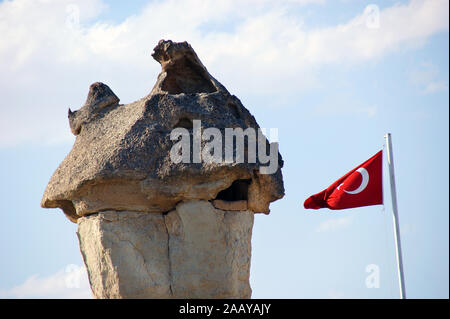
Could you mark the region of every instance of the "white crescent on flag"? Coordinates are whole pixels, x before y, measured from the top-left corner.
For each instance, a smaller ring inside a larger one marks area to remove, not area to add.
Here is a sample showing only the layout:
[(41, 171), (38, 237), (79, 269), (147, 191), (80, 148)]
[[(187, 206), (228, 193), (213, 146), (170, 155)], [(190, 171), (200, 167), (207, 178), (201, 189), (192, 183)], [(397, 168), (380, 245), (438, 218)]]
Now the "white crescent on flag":
[[(347, 191), (343, 189), (342, 190), (343, 191), (349, 194), (357, 194), (363, 191), (367, 186), (369, 182), (369, 175), (368, 171), (364, 168), (361, 167), (355, 171), (360, 173), (362, 177), (362, 180), (360, 186), (356, 189), (352, 191)], [(345, 183), (342, 183), (336, 188), (340, 190), (342, 189), (339, 188)]]

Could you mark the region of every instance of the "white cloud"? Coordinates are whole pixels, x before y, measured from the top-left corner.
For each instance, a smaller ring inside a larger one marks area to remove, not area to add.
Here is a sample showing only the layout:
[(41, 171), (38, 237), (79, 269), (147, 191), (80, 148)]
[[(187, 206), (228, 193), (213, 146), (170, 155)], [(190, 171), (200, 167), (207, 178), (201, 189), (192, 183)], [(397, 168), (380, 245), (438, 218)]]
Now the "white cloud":
[[(413, 0), (404, 5), (395, 5), (380, 11), (379, 28), (368, 28), (367, 13), (362, 12), (351, 19), (338, 25), (310, 29), (305, 25), (301, 15), (292, 15), (292, 8), (315, 4), (323, 5), (323, 0), (295, 0), (283, 2), (247, 0), (213, 1), (197, 0), (175, 1), (152, 1), (139, 13), (118, 24), (111, 24), (94, 20), (105, 6), (101, 1), (41, 0), (13, 0), (0, 3), (0, 74), (0, 91), (2, 98), (0, 109), (0, 147), (25, 142), (36, 141), (47, 143), (73, 140), (65, 120), (68, 106), (76, 109), (81, 106), (90, 84), (95, 81), (105, 81), (126, 104), (145, 95), (153, 85), (160, 66), (150, 58), (151, 48), (162, 38), (178, 41), (189, 40), (209, 70), (233, 92), (238, 91), (277, 95), (319, 85), (315, 70), (328, 64), (346, 64), (363, 63), (392, 52), (420, 46), (430, 36), (442, 30), (448, 30), (448, 0)], [(428, 91), (440, 89), (439, 83), (429, 86)]]
[(438, 68), (432, 63), (428, 62), (424, 62), (416, 68), (409, 73), (409, 80), (413, 85), (418, 86), (423, 94), (430, 94), (442, 91), (448, 90), (448, 83), (444, 80), (439, 79), (440, 73)]
[(426, 94), (430, 94), (442, 91), (444, 91), (448, 90), (448, 86), (446, 82), (444, 81), (440, 81), (436, 82), (432, 82), (427, 84), (423, 91)]
[(314, 108), (313, 111), (316, 115), (323, 116), (350, 115), (348, 114), (359, 115), (363, 115), (370, 118), (375, 116), (377, 112), (377, 106), (371, 106), (359, 105), (349, 101), (345, 104), (346, 103), (342, 103), (334, 102), (330, 101), (329, 103), (322, 104)]
[(68, 265), (65, 269), (61, 270), (55, 274), (47, 277), (39, 277), (38, 275), (34, 275), (29, 278), (22, 284), (7, 290), (0, 290), (0, 298), (42, 298), (81, 299), (92, 298), (92, 295), (85, 267), (81, 267), (76, 265)]
[(331, 299), (352, 299), (348, 297), (346, 293), (340, 290), (331, 289), (328, 293), (328, 298)]
[(319, 224), (317, 228), (316, 227), (316, 232), (323, 232), (334, 231), (344, 229), (351, 225), (353, 219), (349, 214), (348, 216), (338, 217), (334, 217), (326, 220)]

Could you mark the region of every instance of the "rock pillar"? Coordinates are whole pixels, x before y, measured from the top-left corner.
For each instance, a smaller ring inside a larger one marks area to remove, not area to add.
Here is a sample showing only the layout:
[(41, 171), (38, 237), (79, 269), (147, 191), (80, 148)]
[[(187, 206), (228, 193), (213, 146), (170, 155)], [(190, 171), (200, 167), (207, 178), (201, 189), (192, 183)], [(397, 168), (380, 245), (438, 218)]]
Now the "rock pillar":
[(224, 211), (216, 209), (207, 201), (189, 201), (178, 204), (176, 209), (166, 214), (159, 213), (106, 211), (79, 219), (78, 234), (81, 249), (88, 271), (93, 293), (96, 298), (250, 298), (252, 292), (248, 281), (250, 268), (251, 246), (251, 236), (253, 224), (253, 213), (249, 211)]
[[(283, 164), (280, 153), (259, 132), (259, 125), (242, 103), (209, 74), (189, 44), (160, 40), (152, 55), (162, 66), (162, 71), (149, 95), (135, 102), (123, 105), (109, 87), (102, 83), (92, 83), (85, 105), (76, 111), (69, 110), (69, 125), (76, 138), (73, 148), (52, 176), (42, 199), (41, 206), (47, 208), (61, 208), (70, 221), (78, 223), (77, 235), (94, 297), (99, 298), (251, 298), (249, 279), (251, 252), (251, 241), (254, 213), (269, 213), (269, 203), (284, 196), (281, 168)], [(225, 149), (230, 146), (219, 143), (223, 156), (210, 160), (204, 150), (211, 137), (202, 134), (212, 127), (216, 135), (226, 135), (226, 129), (237, 128), (251, 135), (231, 147), (234, 161), (225, 160)], [(275, 150), (275, 169), (271, 172), (260, 168), (268, 165), (266, 160), (260, 161), (257, 153), (252, 156), (251, 152), (256, 149), (260, 152)], [(173, 150), (181, 137), (189, 139), (187, 156), (183, 155), (183, 160), (174, 159)], [(263, 148), (250, 145), (252, 129), (259, 139), (263, 138)], [(195, 137), (201, 137), (196, 147)], [(180, 134), (174, 137), (176, 128)], [(238, 152), (244, 152), (240, 160)]]

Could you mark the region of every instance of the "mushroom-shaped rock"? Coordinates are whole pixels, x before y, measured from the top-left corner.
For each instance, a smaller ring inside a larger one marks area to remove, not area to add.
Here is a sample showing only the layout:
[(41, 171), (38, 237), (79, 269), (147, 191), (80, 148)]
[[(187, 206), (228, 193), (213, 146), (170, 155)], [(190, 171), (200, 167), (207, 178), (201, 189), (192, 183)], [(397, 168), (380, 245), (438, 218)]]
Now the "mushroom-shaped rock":
[[(81, 216), (105, 210), (127, 210), (151, 212), (166, 212), (174, 209), (177, 203), (184, 200), (214, 200), (219, 193), (243, 181), (246, 187), (244, 198), (248, 203), (247, 208), (254, 212), (269, 213), (269, 203), (282, 197), (284, 193), (281, 169), (283, 163), (280, 154), (277, 158), (278, 169), (272, 174), (261, 174), (260, 168), (264, 166), (256, 155), (256, 162), (239, 163), (226, 161), (202, 161), (198, 163), (176, 163), (170, 158), (171, 149), (175, 143), (170, 137), (173, 129), (179, 127), (188, 129), (192, 137), (197, 132), (193, 132), (193, 120), (201, 121), (201, 129), (216, 128), (225, 136), (225, 128), (259, 129), (257, 122), (237, 97), (233, 96), (216, 80), (207, 71), (188, 42), (178, 43), (161, 40), (155, 48), (153, 56), (163, 67), (154, 88), (149, 95), (133, 103), (119, 106), (119, 100), (107, 86), (98, 82), (91, 86), (86, 104), (78, 111), (69, 114), (70, 125), (76, 137), (74, 147), (53, 175), (45, 191), (41, 204), (45, 208), (60, 207), (73, 222)], [(201, 146), (205, 145), (207, 141), (201, 140)]]
[(98, 82), (91, 85), (86, 103), (76, 112), (69, 111), (69, 125), (76, 138), (73, 148), (51, 177), (40, 204), (45, 208), (61, 208), (70, 220), (78, 223), (78, 238), (94, 296), (99, 298), (248, 298), (252, 295), (249, 280), (253, 213), (269, 213), (269, 203), (283, 197), (284, 191), (281, 169), (283, 162), (276, 143), (270, 144), (264, 136), (255, 119), (236, 96), (231, 94), (210, 74), (187, 42), (177, 43), (161, 40), (155, 48), (152, 55), (163, 67), (150, 94), (135, 102), (123, 105), (107, 85)]

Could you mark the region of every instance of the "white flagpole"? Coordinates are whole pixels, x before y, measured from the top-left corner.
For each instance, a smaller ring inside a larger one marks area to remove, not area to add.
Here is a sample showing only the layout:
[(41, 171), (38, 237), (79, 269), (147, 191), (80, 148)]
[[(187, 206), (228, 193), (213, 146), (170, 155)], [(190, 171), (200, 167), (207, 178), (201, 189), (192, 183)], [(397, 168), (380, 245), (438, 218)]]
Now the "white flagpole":
[(405, 283), (404, 279), (403, 266), (402, 254), (399, 223), (397, 201), (396, 189), (394, 169), (394, 161), (392, 147), (391, 134), (387, 133), (385, 136), (386, 141), (387, 157), (389, 168), (391, 190), (392, 202), (393, 214), (394, 234), (394, 238), (396, 246), (396, 253), (398, 272), (399, 279), (400, 297), (402, 299), (406, 299)]

